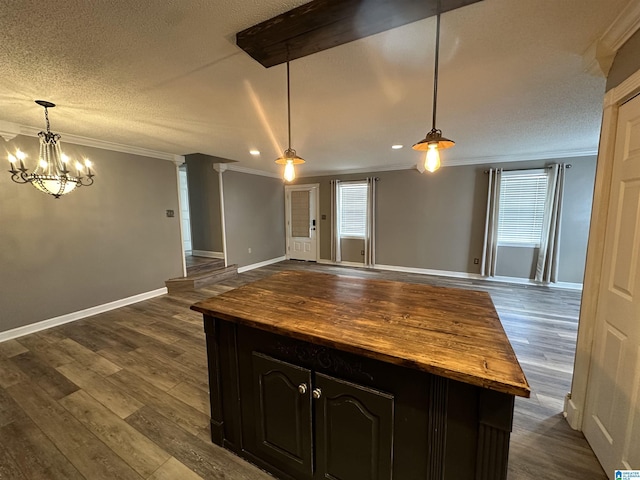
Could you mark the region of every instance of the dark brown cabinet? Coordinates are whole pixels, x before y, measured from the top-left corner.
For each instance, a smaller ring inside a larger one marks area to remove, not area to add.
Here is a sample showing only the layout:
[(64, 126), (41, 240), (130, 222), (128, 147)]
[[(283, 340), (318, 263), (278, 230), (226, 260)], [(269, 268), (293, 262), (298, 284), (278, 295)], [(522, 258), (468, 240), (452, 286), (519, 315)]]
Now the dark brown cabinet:
[(279, 360), (258, 352), (252, 352), (251, 359), (252, 367), (251, 386), (244, 386), (252, 389), (251, 400), (242, 402), (243, 423), (242, 427), (245, 449), (282, 471), (298, 479), (335, 479), (390, 480), (392, 476), (394, 397), (382, 392)]
[(205, 315), (204, 320), (207, 343), (211, 405), (211, 435), (214, 442), (232, 451), (282, 480), (445, 480), (457, 478), (479, 480), (505, 480), (507, 471), (507, 456), (513, 409), (513, 396), (463, 383), (407, 367), (384, 362)]

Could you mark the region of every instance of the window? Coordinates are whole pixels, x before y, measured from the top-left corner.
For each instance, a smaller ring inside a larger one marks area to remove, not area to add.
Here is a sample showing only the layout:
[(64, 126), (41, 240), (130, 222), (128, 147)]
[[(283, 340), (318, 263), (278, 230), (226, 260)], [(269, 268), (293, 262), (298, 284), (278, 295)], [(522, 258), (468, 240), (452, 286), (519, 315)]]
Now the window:
[(548, 178), (546, 170), (528, 170), (526, 171), (503, 172), (501, 177), (498, 222), (498, 245), (539, 247), (541, 238), (547, 191)]
[(368, 187), (366, 182), (343, 182), (339, 184), (338, 197), (339, 233), (340, 237), (362, 238), (366, 238), (367, 208), (367, 197)]

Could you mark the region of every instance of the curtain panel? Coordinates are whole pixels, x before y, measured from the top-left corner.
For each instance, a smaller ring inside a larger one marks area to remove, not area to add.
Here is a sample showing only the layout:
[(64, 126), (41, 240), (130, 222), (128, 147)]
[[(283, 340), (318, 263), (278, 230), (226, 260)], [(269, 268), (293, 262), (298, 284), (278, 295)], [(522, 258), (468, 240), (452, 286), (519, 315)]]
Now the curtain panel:
[(497, 256), (498, 248), (497, 244), (498, 238), (498, 220), (501, 179), (503, 168), (496, 169), (492, 168), (488, 172), (488, 190), (484, 237), (481, 267), (481, 276), (494, 277), (496, 273)]
[(545, 209), (541, 239), (536, 268), (535, 281), (547, 283), (554, 283), (558, 281), (558, 267), (559, 249), (561, 233), (561, 220), (564, 192), (566, 164), (555, 164), (550, 167), (550, 171), (548, 175), (548, 181), (547, 196), (545, 202)]
[(365, 253), (364, 266), (375, 267), (375, 253), (376, 243), (375, 239), (376, 223), (376, 187), (377, 177), (367, 177), (367, 220), (366, 224)]
[(339, 227), (339, 220), (338, 192), (340, 181), (338, 180), (330, 180), (331, 192), (331, 262), (341, 262), (341, 247)]

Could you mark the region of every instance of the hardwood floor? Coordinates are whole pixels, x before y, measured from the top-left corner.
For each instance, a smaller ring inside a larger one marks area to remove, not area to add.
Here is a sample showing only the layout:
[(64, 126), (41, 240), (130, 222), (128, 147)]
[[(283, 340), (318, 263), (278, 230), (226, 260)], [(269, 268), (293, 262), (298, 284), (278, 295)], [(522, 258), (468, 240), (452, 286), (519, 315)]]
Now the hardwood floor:
[(207, 364), (201, 315), (188, 309), (193, 302), (216, 295), (284, 269), (310, 269), (324, 272), (489, 291), (532, 389), (531, 399), (517, 399), (509, 462), (509, 480), (580, 478), (584, 480), (607, 479), (581, 433), (573, 431), (561, 416), (563, 399), (570, 387), (577, 328), (580, 292), (565, 290), (339, 267), (289, 261), (254, 270), (197, 291), (167, 295), (0, 344), (0, 479), (121, 479), (186, 480), (197, 479), (258, 480), (272, 477), (211, 443), (209, 435)]

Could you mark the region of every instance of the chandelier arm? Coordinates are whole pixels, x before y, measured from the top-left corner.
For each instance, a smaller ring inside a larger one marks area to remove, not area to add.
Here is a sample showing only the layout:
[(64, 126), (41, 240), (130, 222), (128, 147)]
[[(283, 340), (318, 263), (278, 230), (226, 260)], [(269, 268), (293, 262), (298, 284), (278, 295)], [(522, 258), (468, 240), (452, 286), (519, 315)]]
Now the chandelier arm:
[(29, 183), (31, 181), (28, 176), (28, 175), (25, 170), (18, 171), (14, 169), (13, 169), (9, 171), (12, 175), (11, 176), (11, 180), (19, 184)]
[(79, 177), (77, 182), (78, 186), (78, 187), (83, 186), (89, 186), (93, 184), (94, 182), (93, 177), (95, 176), (92, 174), (90, 174), (85, 177)]
[(439, 58), (440, 27), (440, 0), (438, 0), (437, 5), (436, 35), (435, 54), (434, 80), (433, 93), (432, 130), (436, 130), (436, 114), (437, 104), (438, 82)]

